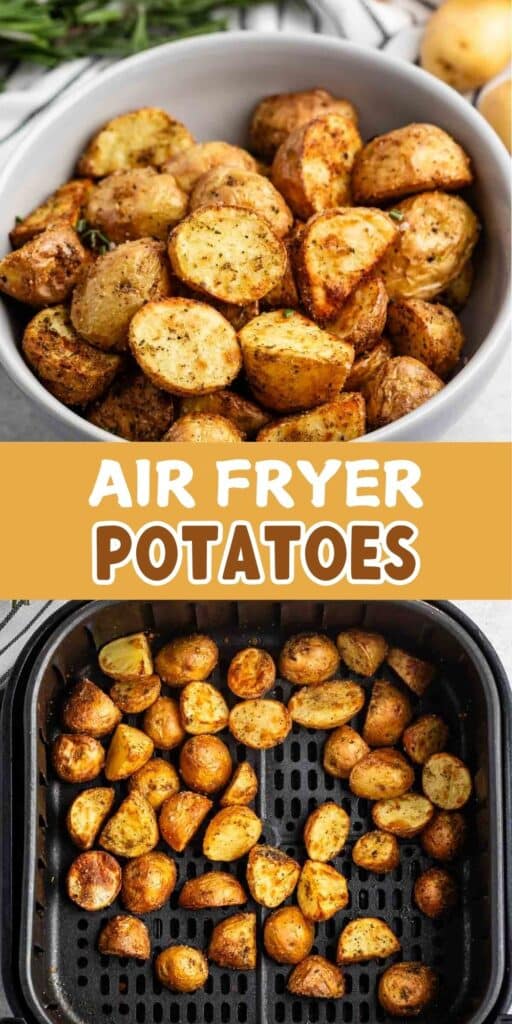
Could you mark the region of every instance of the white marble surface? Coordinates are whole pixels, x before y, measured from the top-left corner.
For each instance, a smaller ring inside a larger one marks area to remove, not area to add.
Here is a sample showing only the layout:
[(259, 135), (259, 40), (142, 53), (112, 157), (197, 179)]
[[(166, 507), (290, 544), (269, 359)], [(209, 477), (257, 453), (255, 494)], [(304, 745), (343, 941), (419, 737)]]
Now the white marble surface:
[(512, 689), (512, 601), (454, 601), (454, 603), (474, 621), (492, 644), (501, 660), (509, 678), (509, 683)]

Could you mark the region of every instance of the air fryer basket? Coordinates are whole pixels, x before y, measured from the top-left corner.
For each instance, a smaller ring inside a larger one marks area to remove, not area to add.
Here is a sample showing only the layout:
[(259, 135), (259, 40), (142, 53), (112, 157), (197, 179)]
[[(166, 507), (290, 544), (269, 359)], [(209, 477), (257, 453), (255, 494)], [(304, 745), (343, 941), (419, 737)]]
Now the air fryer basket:
[[(422, 960), (438, 969), (442, 978), (440, 1003), (422, 1019), (429, 1024), (479, 1024), (498, 1020), (493, 1015), (505, 977), (504, 816), (503, 812), (502, 717), (495, 679), (484, 656), (465, 630), (443, 611), (423, 602), (384, 602), (274, 603), (257, 601), (204, 603), (159, 602), (91, 603), (70, 615), (52, 634), (28, 676), (24, 698), (24, 731), (30, 739), (25, 757), (25, 824), (23, 848), (23, 880), (19, 971), (22, 991), (34, 1020), (48, 1024), (155, 1024), (159, 1022), (229, 1024), (327, 1024), (334, 1021), (372, 1024), (389, 1020), (376, 1002), (376, 983), (384, 965), (373, 962), (346, 968), (347, 996), (339, 1002), (297, 999), (286, 992), (287, 969), (260, 955), (257, 972), (228, 972), (212, 965), (206, 989), (180, 997), (162, 989), (154, 979), (152, 964), (100, 957), (95, 947), (102, 922), (121, 909), (117, 902), (104, 914), (86, 915), (66, 898), (62, 879), (76, 852), (63, 827), (67, 807), (79, 788), (59, 783), (49, 765), (49, 744), (59, 730), (58, 715), (63, 691), (79, 673), (103, 681), (96, 667), (96, 649), (113, 637), (144, 628), (155, 634), (155, 648), (173, 635), (195, 630), (211, 633), (222, 653), (215, 679), (222, 686), (227, 664), (234, 651), (250, 643), (259, 643), (275, 654), (288, 635), (302, 629), (322, 629), (334, 636), (339, 629), (356, 623), (380, 630), (393, 641), (435, 661), (441, 671), (417, 710), (441, 712), (450, 726), (450, 748), (468, 762), (475, 777), (476, 798), (470, 813), (471, 839), (467, 857), (456, 867), (462, 892), (461, 906), (444, 922), (434, 922), (419, 913), (412, 903), (412, 888), (418, 873), (430, 864), (416, 841), (401, 842), (401, 866), (387, 876), (371, 875), (353, 865), (350, 853), (354, 841), (372, 826), (368, 802), (353, 797), (346, 784), (325, 775), (320, 762), (325, 734), (295, 727), (283, 745), (267, 752), (246, 751), (224, 734), (235, 760), (249, 759), (255, 766), (261, 784), (255, 807), (264, 822), (264, 839), (303, 861), (302, 829), (307, 814), (324, 799), (339, 799), (352, 818), (350, 840), (336, 864), (349, 880), (350, 907), (318, 928), (315, 950), (333, 958), (338, 934), (348, 919), (367, 914), (384, 918), (400, 937), (404, 959)], [(233, 912), (228, 909), (194, 913), (177, 908), (177, 893), (163, 910), (146, 916), (154, 952), (176, 941), (205, 946), (214, 923)], [(200, 838), (176, 858), (180, 882), (212, 867), (202, 856)], [(290, 685), (278, 680), (273, 696), (288, 698)], [(229, 868), (243, 879), (243, 865), (235, 863)], [(256, 906), (260, 926), (266, 912)]]

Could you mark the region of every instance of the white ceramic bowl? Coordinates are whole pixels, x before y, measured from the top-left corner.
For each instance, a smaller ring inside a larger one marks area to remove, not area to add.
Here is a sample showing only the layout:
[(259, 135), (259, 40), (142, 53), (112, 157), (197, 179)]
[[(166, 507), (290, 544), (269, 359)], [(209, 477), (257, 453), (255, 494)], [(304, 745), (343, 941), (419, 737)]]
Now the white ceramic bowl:
[[(418, 68), (373, 50), (323, 36), (235, 32), (164, 45), (116, 64), (76, 93), (52, 105), (17, 149), (0, 176), (0, 244), (4, 253), (8, 249), (7, 237), (16, 213), (28, 211), (72, 173), (77, 157), (89, 138), (105, 121), (119, 113), (145, 105), (160, 105), (187, 124), (199, 140), (221, 138), (244, 145), (251, 108), (265, 94), (321, 86), (353, 101), (359, 112), (364, 139), (412, 121), (434, 122), (455, 136), (471, 155), (477, 179), (473, 197), (485, 227), (475, 284), (462, 318), (468, 338), (466, 365), (436, 397), (404, 418), (367, 436), (372, 440), (432, 440), (441, 436), (449, 437), (449, 425), (474, 401), (502, 351), (507, 338), (510, 244), (508, 235), (510, 162), (506, 150), (482, 117), (460, 95)], [(20, 326), (9, 302), (0, 304), (0, 359), (12, 379), (52, 420), (64, 439), (113, 440), (113, 435), (93, 426), (52, 397), (37, 380), (20, 356)]]

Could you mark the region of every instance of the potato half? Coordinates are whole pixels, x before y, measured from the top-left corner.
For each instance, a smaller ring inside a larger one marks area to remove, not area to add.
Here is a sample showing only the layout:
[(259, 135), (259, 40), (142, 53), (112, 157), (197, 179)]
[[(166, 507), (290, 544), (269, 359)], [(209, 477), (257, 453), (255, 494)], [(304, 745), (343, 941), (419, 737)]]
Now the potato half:
[(267, 651), (253, 647), (248, 647), (236, 653), (229, 665), (227, 676), (227, 684), (230, 690), (237, 696), (244, 699), (258, 698), (262, 696), (274, 686), (276, 675), (276, 667), (273, 659)]
[(233, 206), (253, 210), (268, 221), (275, 235), (283, 239), (293, 227), (293, 215), (285, 200), (269, 179), (255, 172), (231, 166), (218, 166), (208, 172), (199, 179), (193, 190), (190, 200), (190, 210), (192, 211), (202, 206), (215, 205)]
[(423, 696), (431, 682), (435, 674), (434, 666), (428, 662), (424, 661), (397, 647), (394, 647), (390, 649), (386, 659), (388, 664), (405, 684), (419, 697)]
[(241, 913), (220, 921), (214, 928), (208, 949), (208, 957), (220, 967), (237, 970), (255, 970), (257, 961), (256, 918), (255, 913)]
[(62, 714), (63, 725), (68, 732), (82, 733), (97, 737), (101, 737), (111, 733), (121, 720), (121, 712), (108, 695), (88, 679), (82, 679), (73, 686), (64, 703)]
[(189, 198), (177, 185), (171, 174), (158, 174), (151, 166), (114, 172), (96, 185), (89, 196), (86, 209), (86, 217), (89, 224), (101, 230), (110, 241), (116, 243), (147, 237), (167, 241), (169, 229), (185, 216)]
[(195, 634), (174, 639), (161, 648), (156, 657), (155, 664), (156, 670), (163, 682), (170, 686), (182, 686), (189, 682), (206, 680), (210, 676), (217, 664), (219, 654), (217, 646), (210, 637), (199, 634)]
[(219, 871), (211, 871), (186, 881), (179, 894), (179, 907), (195, 910), (245, 904), (247, 900), (246, 893), (238, 880), (228, 873)]
[(293, 694), (288, 704), (288, 709), (293, 721), (308, 728), (317, 729), (333, 729), (350, 721), (364, 705), (365, 698), (364, 689), (350, 680), (344, 681), (335, 680), (317, 685), (313, 687), (306, 687)]
[(132, 791), (123, 801), (117, 811), (109, 820), (101, 832), (99, 839), (100, 845), (110, 853), (127, 858), (134, 858), (150, 852), (158, 843), (159, 837), (156, 815), (150, 803), (138, 791)]
[(197, 735), (188, 739), (181, 749), (179, 761), (181, 774), (187, 787), (194, 790), (210, 794), (224, 787), (229, 780), (232, 772), (232, 758), (226, 745), (219, 737), (211, 735)]
[(451, 861), (458, 857), (465, 845), (467, 834), (467, 823), (461, 812), (437, 811), (421, 835), (421, 844), (426, 854), (436, 860), (445, 861)]
[(348, 923), (342, 931), (339, 937), (336, 958), (337, 962), (341, 964), (356, 963), (373, 959), (384, 959), (398, 952), (401, 947), (400, 942), (388, 925), (380, 919), (372, 917), (361, 917)]
[(357, 356), (370, 350), (378, 341), (382, 335), (385, 328), (388, 304), (388, 299), (383, 281), (379, 274), (375, 273), (364, 279), (357, 285), (341, 308), (335, 319), (326, 326), (329, 332), (352, 345)]
[(121, 868), (115, 859), (110, 854), (97, 851), (88, 851), (78, 856), (71, 865), (66, 876), (66, 890), (70, 899), (84, 910), (89, 912), (102, 910), (111, 905), (117, 897), (121, 888)]
[(180, 419), (189, 414), (205, 413), (211, 415), (220, 416), (230, 421), (241, 434), (251, 437), (265, 426), (271, 418), (269, 413), (261, 408), (254, 402), (228, 389), (223, 389), (207, 395), (194, 395), (182, 398), (180, 405)]
[(349, 781), (350, 789), (357, 796), (372, 800), (384, 799), (402, 796), (412, 787), (414, 780), (414, 770), (402, 755), (397, 751), (391, 748), (375, 749), (356, 763), (350, 774)]
[(83, 850), (88, 850), (92, 848), (104, 821), (111, 810), (115, 797), (115, 789), (108, 787), (97, 787), (82, 791), (74, 800), (68, 810), (66, 817), (66, 825), (69, 835), (76, 846)]
[(383, 636), (377, 633), (355, 628), (351, 628), (338, 634), (336, 641), (337, 647), (343, 661), (348, 668), (360, 675), (367, 677), (372, 676), (378, 669), (384, 660), (388, 649), (387, 642)]
[(422, 765), (434, 754), (442, 752), (446, 748), (449, 732), (448, 727), (440, 716), (432, 714), (421, 716), (404, 731), (402, 739), (405, 752), (414, 763)]
[(345, 384), (346, 391), (351, 392), (361, 392), (363, 396), (366, 396), (369, 382), (376, 376), (382, 365), (392, 357), (393, 351), (390, 341), (386, 338), (381, 338), (371, 350), (356, 358)]
[(371, 872), (384, 873), (391, 871), (398, 867), (400, 862), (400, 850), (397, 840), (394, 835), (379, 830), (375, 830), (362, 835), (356, 842), (352, 850), (352, 859), (357, 866)]
[(105, 767), (105, 776), (110, 781), (116, 781), (126, 778), (131, 775), (144, 765), (151, 757), (154, 751), (154, 744), (152, 739), (144, 732), (136, 728), (122, 723), (118, 725), (108, 748)]
[(436, 395), (443, 387), (443, 381), (422, 362), (409, 356), (397, 356), (386, 361), (377, 373), (368, 383), (365, 393), (368, 424), (372, 429), (384, 426), (410, 413)]
[(168, 697), (159, 696), (144, 713), (143, 724), (144, 732), (149, 736), (156, 748), (166, 750), (172, 750), (182, 742), (186, 736), (180, 713), (178, 702)]
[(345, 981), (341, 970), (321, 955), (311, 955), (298, 964), (291, 973), (287, 983), (287, 989), (291, 994), (312, 999), (324, 998), (332, 998), (337, 999), (343, 997), (345, 993)]
[(220, 800), (220, 806), (245, 806), (252, 802), (258, 791), (258, 779), (253, 767), (247, 762), (243, 762), (236, 767), (229, 783)]
[(258, 442), (335, 442), (350, 441), (365, 434), (365, 400), (360, 394), (342, 394), (336, 401), (322, 404), (307, 412), (275, 421), (262, 429), (257, 436)]
[(172, 991), (183, 993), (190, 993), (196, 991), (204, 986), (208, 978), (208, 961), (204, 954), (196, 948), (184, 945), (176, 945), (162, 950), (158, 955), (155, 961), (155, 972), (159, 982)]
[(386, 680), (377, 680), (373, 685), (370, 702), (368, 707), (362, 735), (366, 743), (371, 747), (382, 747), (391, 746), (398, 742), (405, 728), (412, 719), (412, 707), (408, 696)]
[(253, 749), (268, 749), (282, 743), (292, 728), (292, 720), (288, 711), (284, 704), (276, 700), (257, 699), (240, 702), (231, 709), (229, 717), (229, 727), (230, 731), (237, 741)]
[(262, 831), (262, 822), (252, 809), (244, 806), (222, 808), (212, 819), (206, 830), (203, 841), (203, 854), (211, 861), (233, 861), (246, 855), (258, 841)]
[(435, 808), (429, 799), (419, 793), (406, 793), (401, 796), (379, 800), (372, 806), (372, 818), (377, 828), (391, 833), (401, 838), (411, 838), (421, 833), (433, 816)]
[(163, 442), (208, 443), (236, 443), (244, 440), (244, 436), (238, 429), (233, 422), (223, 416), (198, 412), (181, 415), (161, 439)]
[(68, 296), (84, 272), (89, 256), (72, 226), (64, 222), (50, 226), (19, 248), (9, 253), (0, 260), (0, 291), (22, 302), (35, 307), (44, 307), (62, 303)]
[(155, 810), (159, 810), (166, 799), (180, 790), (180, 782), (178, 774), (174, 766), (161, 758), (152, 758), (128, 778), (128, 788), (130, 792), (136, 791), (146, 798)]
[(188, 733), (196, 735), (219, 732), (228, 725), (229, 709), (222, 695), (218, 689), (209, 683), (202, 681), (188, 683), (180, 692), (180, 714), (184, 729)]
[(257, 164), (253, 157), (245, 150), (223, 141), (210, 141), (202, 143), (196, 143), (166, 162), (163, 170), (173, 175), (179, 187), (187, 193), (191, 193), (194, 187), (202, 176), (216, 167), (221, 166), (235, 167), (254, 172), (257, 172)]
[(299, 908), (294, 906), (286, 906), (276, 910), (266, 918), (264, 926), (263, 939), (265, 950), (268, 956), (279, 963), (296, 964), (301, 962), (311, 951), (315, 936), (314, 924), (306, 919)]
[(422, 774), (422, 784), (424, 793), (434, 804), (444, 810), (457, 810), (464, 806), (470, 798), (472, 790), (471, 774), (462, 760), (452, 754), (442, 752), (434, 754), (424, 764)]
[(323, 757), (323, 766), (325, 771), (334, 777), (347, 779), (352, 769), (356, 763), (369, 753), (369, 747), (360, 734), (348, 725), (343, 725), (330, 733), (325, 743)]
[(395, 350), (398, 355), (410, 356), (423, 362), (442, 379), (446, 379), (457, 367), (465, 343), (465, 339), (460, 322), (455, 314), (448, 307), (438, 303), (427, 302), (421, 299), (401, 299), (390, 302), (386, 328)]
[(60, 734), (52, 744), (51, 757), (52, 765), (56, 773), (63, 781), (75, 783), (91, 781), (99, 775), (103, 768), (105, 761), (105, 751), (98, 739), (81, 734)]
[(246, 878), (252, 898), (258, 903), (266, 907), (274, 908), (285, 901), (293, 892), (297, 884), (301, 870), (300, 864), (281, 850), (269, 845), (255, 845), (250, 851), (247, 864)]
[(153, 664), (148, 637), (143, 633), (136, 633), (121, 637), (106, 644), (100, 649), (98, 657), (99, 667), (104, 674), (117, 680), (137, 680), (146, 678), (153, 675)]
[(191, 840), (195, 834), (213, 805), (212, 801), (202, 794), (186, 791), (181, 791), (168, 797), (164, 802), (161, 808), (159, 818), (159, 826), (162, 837), (172, 849), (178, 852), (182, 852)]
[(416, 879), (413, 893), (416, 904), (423, 913), (432, 919), (436, 919), (447, 913), (458, 903), (458, 887), (453, 876), (446, 869), (432, 867), (426, 870)]
[(157, 674), (138, 680), (119, 680), (111, 687), (110, 696), (113, 701), (124, 714), (138, 714), (148, 709), (160, 695), (161, 689), (161, 683)]
[(292, 636), (287, 640), (282, 649), (279, 658), (279, 674), (289, 681), (297, 685), (314, 685), (328, 680), (335, 674), (339, 667), (339, 657), (335, 644), (326, 635), (314, 633), (305, 633)]
[(160, 441), (172, 422), (174, 413), (174, 404), (171, 395), (155, 386), (135, 365), (117, 378), (107, 392), (86, 411), (86, 419), (100, 428), (130, 441)]
[(346, 879), (329, 864), (306, 860), (302, 868), (297, 888), (297, 901), (302, 912), (308, 920), (317, 922), (327, 920), (346, 907), (349, 901), (349, 894)]
[(105, 956), (115, 956), (133, 958), (140, 960), (148, 960), (151, 954), (151, 946), (148, 928), (144, 922), (129, 915), (118, 915), (109, 920), (100, 933), (98, 940), (98, 951)]
[(304, 828), (304, 843), (308, 857), (313, 861), (324, 862), (330, 861), (337, 857), (345, 845), (350, 829), (350, 818), (344, 809), (332, 801), (328, 801), (318, 807), (309, 815)]
[(79, 174), (101, 178), (119, 170), (150, 165), (158, 167), (193, 144), (193, 137), (183, 124), (169, 116), (165, 111), (155, 107), (145, 107), (119, 116), (107, 122), (91, 140), (79, 161), (78, 168)]
[(177, 878), (177, 871), (176, 864), (166, 854), (156, 851), (152, 851), (131, 860), (123, 867), (122, 878), (121, 900), (126, 909), (134, 913), (144, 914), (161, 908), (169, 899), (175, 887)]
[(63, 184), (42, 203), (22, 219), (17, 218), (15, 225), (9, 234), (10, 240), (13, 248), (18, 248), (48, 228), (64, 222), (74, 228), (93, 184), (88, 178), (82, 179), (73, 179)]
[(329, 111), (336, 111), (357, 124), (357, 115), (353, 106), (348, 100), (335, 97), (325, 89), (316, 88), (290, 93), (282, 93), (265, 97), (258, 103), (252, 114), (249, 131), (250, 135), (251, 148), (264, 159), (271, 159), (289, 134), (312, 120)]
[(438, 978), (433, 969), (421, 963), (413, 962), (402, 962), (393, 965), (386, 970), (379, 979), (378, 992), (378, 1001), (385, 1011), (393, 1016), (402, 1017), (417, 1017), (435, 999), (438, 989)]

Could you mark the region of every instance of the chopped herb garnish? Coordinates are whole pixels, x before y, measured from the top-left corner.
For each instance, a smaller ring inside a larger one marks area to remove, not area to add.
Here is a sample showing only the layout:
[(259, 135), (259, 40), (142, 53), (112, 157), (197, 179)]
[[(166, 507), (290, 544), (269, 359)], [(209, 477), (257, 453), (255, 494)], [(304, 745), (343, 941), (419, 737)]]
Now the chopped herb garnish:
[(85, 246), (96, 253), (104, 254), (114, 248), (114, 243), (110, 241), (106, 235), (98, 229), (91, 226), (86, 219), (80, 218), (75, 225), (75, 229), (80, 237), (80, 239)]
[(22, 216), (18, 215), (16, 215), (15, 218), (15, 223), (18, 224), (22, 223), (24, 219)]
[(398, 222), (404, 221), (404, 213), (396, 208), (394, 208), (388, 211), (390, 217)]
[(285, 318), (289, 318), (293, 316), (295, 311), (293, 309), (289, 308), (283, 310), (283, 315)]

